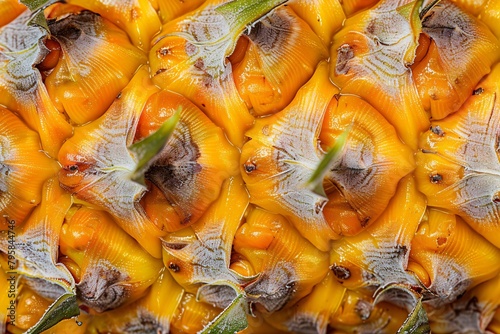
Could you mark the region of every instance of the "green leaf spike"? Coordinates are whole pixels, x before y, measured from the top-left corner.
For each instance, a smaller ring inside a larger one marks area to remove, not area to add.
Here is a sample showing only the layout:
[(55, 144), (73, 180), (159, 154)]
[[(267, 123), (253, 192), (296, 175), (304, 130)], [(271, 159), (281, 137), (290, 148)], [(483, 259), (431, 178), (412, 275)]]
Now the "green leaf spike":
[(329, 170), (338, 158), (344, 149), (349, 133), (352, 127), (352, 124), (337, 138), (333, 146), (328, 151), (320, 162), (310, 178), (307, 183), (307, 187), (317, 194), (326, 198), (326, 194), (323, 187), (323, 180), (325, 176)]
[(135, 143), (129, 147), (129, 150), (134, 153), (138, 162), (136, 169), (132, 174), (131, 179), (136, 182), (145, 185), (144, 175), (150, 165), (158, 154), (165, 146), (168, 140), (173, 133), (180, 117), (180, 109), (178, 109), (176, 113), (166, 121), (162, 125), (158, 130), (149, 136)]
[(39, 321), (25, 333), (27, 334), (37, 334), (42, 332), (50, 328), (65, 319), (69, 319), (73, 317), (78, 316), (80, 312), (77, 302), (76, 295), (67, 293), (60, 296), (45, 312)]
[(219, 283), (231, 286), (236, 292), (236, 296), (230, 304), (211, 322), (201, 331), (197, 334), (233, 334), (243, 330), (248, 327), (247, 315), (249, 312), (246, 295), (243, 289), (231, 282), (228, 281)]

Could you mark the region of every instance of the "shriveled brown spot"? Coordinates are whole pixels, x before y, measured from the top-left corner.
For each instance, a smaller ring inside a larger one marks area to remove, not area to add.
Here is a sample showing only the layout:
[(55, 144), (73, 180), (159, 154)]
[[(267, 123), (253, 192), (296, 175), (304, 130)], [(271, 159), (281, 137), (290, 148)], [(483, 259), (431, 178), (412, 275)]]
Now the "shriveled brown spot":
[(484, 91), (485, 90), (481, 87), (478, 88), (474, 90), (472, 95), (479, 95), (483, 93)]
[(157, 50), (157, 54), (161, 57), (167, 56), (168, 55), (170, 51), (169, 52), (169, 48), (165, 47), (162, 47)]
[(347, 74), (350, 68), (349, 61), (354, 58), (354, 52), (352, 48), (349, 44), (344, 44), (339, 47), (338, 52), (335, 70), (336, 75), (342, 75)]
[(331, 269), (332, 271), (337, 278), (341, 280), (346, 280), (350, 278), (351, 277), (351, 273), (349, 269), (343, 266), (339, 266), (335, 265), (331, 267)]
[(250, 161), (245, 162), (244, 165), (243, 164), (246, 173), (249, 174), (257, 169), (257, 167), (254, 162)]
[(371, 34), (375, 34), (374, 33), (376, 29), (376, 25), (375, 20), (371, 20), (367, 27), (366, 26), (366, 31)]
[(434, 184), (439, 184), (441, 183), (443, 179), (442, 175), (438, 174), (431, 174), (429, 178), (430, 178), (430, 182)]
[(130, 10), (130, 21), (134, 22), (135, 21), (139, 20), (141, 16), (140, 14), (140, 10), (137, 10), (139, 9), (135, 7)]
[(423, 292), (423, 288), (420, 286), (416, 285), (412, 285), (411, 288), (411, 290), (419, 294), (421, 294)]
[(442, 137), (446, 134), (445, 133), (439, 125), (435, 126), (431, 126), (430, 128), (431, 132), (441, 137)]
[(168, 268), (172, 271), (176, 273), (180, 271), (180, 267), (175, 263), (174, 262), (170, 262), (168, 266)]
[(166, 71), (167, 71), (167, 69), (161, 68), (159, 69), (155, 72), (155, 76), (160, 74)]
[(192, 214), (190, 213), (186, 213), (184, 217), (180, 222), (181, 225), (185, 225), (189, 223), (190, 222), (192, 218)]
[(495, 193), (492, 198), (492, 202), (496, 204), (500, 204), (500, 191), (496, 193)]
[(196, 53), (197, 49), (198, 48), (194, 45), (190, 43), (186, 43), (185, 50), (188, 55), (189, 56), (190, 56)]

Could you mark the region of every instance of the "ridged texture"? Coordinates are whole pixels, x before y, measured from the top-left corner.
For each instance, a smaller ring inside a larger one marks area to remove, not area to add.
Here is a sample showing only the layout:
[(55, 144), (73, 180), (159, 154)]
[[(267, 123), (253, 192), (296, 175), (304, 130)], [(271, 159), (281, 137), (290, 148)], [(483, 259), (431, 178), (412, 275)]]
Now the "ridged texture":
[(415, 12), (418, 8), (417, 4), (407, 1), (401, 2), (386, 0), (380, 2), (372, 8), (361, 12), (346, 20), (342, 29), (335, 35), (331, 49), (332, 65), (330, 69), (330, 76), (333, 82), (340, 87), (341, 94), (352, 94), (360, 96), (371, 104), (395, 127), (398, 134), (407, 145), (413, 149), (417, 147), (417, 138), (419, 133), (427, 128), (428, 121), (412, 79), (411, 72), (408, 67), (414, 60), (418, 37), (420, 30), (419, 21), (415, 17)]
[(329, 200), (324, 209), (325, 217), (334, 231), (340, 235), (355, 235), (376, 220), (386, 208), (390, 199), (394, 196), (399, 180), (414, 169), (413, 152), (399, 140), (393, 127), (372, 107), (367, 103), (359, 98), (352, 96), (342, 96), (331, 101), (326, 114), (320, 136), (321, 143), (325, 150), (334, 145), (337, 137), (341, 135), (343, 131), (350, 129), (343, 152), (338, 160), (334, 162), (324, 179)]
[[(481, 333), (486, 331), (488, 326), (500, 304), (500, 276), (498, 276), (482, 283), (466, 293), (463, 297), (443, 308), (439, 308), (432, 311), (428, 316), (434, 321), (433, 331), (436, 333), (473, 332)], [(490, 333), (496, 333), (496, 330), (490, 328)]]
[(157, 156), (146, 172), (146, 179), (152, 182), (159, 191), (154, 191), (146, 194), (142, 202), (149, 217), (160, 226), (164, 225), (166, 229), (171, 232), (190, 225), (198, 220), (211, 204), (219, 195), (223, 181), (229, 177), (238, 174), (239, 169), (237, 163), (240, 154), (226, 139), (222, 130), (211, 122), (197, 107), (184, 97), (175, 93), (167, 91), (162, 91), (152, 95), (145, 106), (139, 122), (136, 137), (141, 138), (149, 136), (164, 122), (180, 108), (180, 118), (175, 130), (165, 147)]
[(243, 177), (250, 195), (250, 201), (270, 211), (284, 215), (292, 222), (299, 232), (321, 250), (326, 251), (330, 249), (330, 240), (337, 237), (328, 225), (322, 213), (322, 209), (328, 200), (323, 197), (312, 192), (306, 188), (306, 183), (319, 163), (323, 154), (318, 145), (318, 137), (322, 120), (327, 107), (336, 90), (329, 82), (327, 76), (327, 65), (323, 62), (318, 67), (315, 73), (308, 83), (301, 88), (292, 102), (280, 112), (268, 117), (257, 120), (254, 127), (246, 134), (252, 139), (243, 146), (241, 158)]
[[(0, 249), (7, 254), (10, 245), (14, 251), (15, 257), (18, 262), (16, 268), (17, 273), (40, 281), (53, 286), (53, 291), (68, 292), (73, 292), (75, 283), (70, 273), (66, 267), (58, 261), (59, 242), (60, 230), (67, 212), (71, 204), (71, 200), (70, 195), (63, 191), (59, 186), (57, 178), (53, 177), (45, 182), (42, 193), (43, 197), (40, 204), (23, 224), (14, 230), (10, 235), (14, 235), (14, 238), (8, 238), (7, 233), (2, 233), (0, 241)], [(12, 243), (8, 243), (7, 240), (12, 240)]]
[(435, 209), (429, 209), (428, 213), (419, 226), (411, 245), (410, 259), (420, 264), (426, 271), (430, 278), (429, 294), (427, 303), (432, 307), (440, 308), (445, 304), (455, 301), (462, 293), (478, 284), (496, 276), (500, 270), (500, 250), (488, 242), (481, 236), (476, 233), (461, 219), (452, 214)]
[(72, 137), (66, 141), (59, 153), (59, 158), (62, 168), (59, 174), (59, 179), (62, 185), (79, 199), (100, 207), (107, 210), (116, 217), (121, 227), (131, 235), (146, 249), (152, 254), (159, 258), (161, 253), (159, 237), (166, 234), (162, 227), (156, 226), (146, 215), (143, 208), (137, 203), (146, 191), (146, 187), (131, 180), (131, 175), (135, 170), (137, 163), (128, 148), (132, 144), (137, 124), (141, 113), (149, 97), (158, 90), (150, 83), (147, 69), (143, 67), (117, 98), (105, 114), (95, 121), (76, 128)]
[(321, 40), (325, 46), (329, 47), (334, 34), (341, 28), (346, 17), (340, 1), (336, 0), (331, 1), (329, 0), (298, 0), (294, 1), (290, 1), (289, 6), (294, 10), (298, 17), (300, 17), (307, 22), (314, 32)]
[(208, 304), (197, 302), (195, 294), (185, 293), (183, 298), (171, 324), (170, 330), (172, 334), (195, 333), (200, 331), (214, 318), (220, 313), (220, 309)]
[(195, 9), (205, 2), (207, 0), (196, 0), (182, 1), (160, 0), (156, 0), (159, 12), (159, 16), (163, 24), (164, 24), (186, 13)]
[(347, 289), (343, 300), (336, 314), (330, 320), (330, 324), (340, 333), (365, 334), (380, 333), (396, 333), (403, 322), (407, 314), (406, 312), (388, 303), (383, 302), (373, 306), (373, 300), (365, 295), (359, 292)]
[(239, 93), (252, 113), (259, 116), (274, 113), (282, 109), (291, 102), (296, 92), (312, 75), (318, 62), (328, 58), (328, 53), (326, 48), (318, 37), (304, 21), (297, 17), (289, 7), (280, 7), (253, 26), (248, 34), (248, 45), (244, 53), (244, 58), (234, 64), (234, 80)]
[(433, 120), (439, 120), (456, 111), (472, 93), (476, 85), (483, 76), (489, 72), (491, 67), (500, 57), (499, 42), (486, 26), (473, 16), (465, 12), (450, 1), (441, 1), (440, 4), (427, 13), (422, 22), (422, 31), (431, 38), (432, 42), (424, 59), (412, 68), (415, 83), (425, 108), (430, 111)]
[[(248, 280), (229, 268), (231, 253), (232, 241), (248, 204), (248, 197), (240, 177), (227, 180), (222, 187), (221, 193), (219, 197), (199, 221), (186, 230), (182, 230), (178, 233), (173, 233), (162, 239), (164, 252), (163, 257), (164, 263), (178, 283), (189, 292), (197, 294), (200, 299), (212, 297), (210, 285), (215, 283), (224, 282), (244, 283)], [(231, 297), (234, 292), (229, 286), (226, 290), (223, 285), (217, 299), (209, 302), (225, 307), (228, 300), (226, 294)]]
[(260, 209), (254, 209), (248, 214), (246, 222), (239, 229), (234, 242), (234, 248), (237, 253), (243, 255), (251, 264), (254, 270), (260, 274), (256, 279), (245, 287), (248, 298), (260, 309), (265, 310), (264, 314), (270, 317), (273, 312), (293, 306), (297, 301), (310, 293), (313, 287), (324, 278), (328, 270), (328, 257), (326, 253), (321, 252), (306, 240), (284, 217), (267, 212)]
[(99, 312), (114, 309), (122, 305), (136, 300), (144, 295), (147, 288), (153, 284), (158, 277), (162, 264), (161, 260), (153, 258), (131, 237), (116, 225), (110, 215), (103, 211), (92, 209), (82, 208), (73, 210), (62, 227), (60, 241), (61, 255), (67, 257), (67, 261), (72, 261), (78, 267), (78, 272), (74, 272), (76, 283), (76, 292), (82, 303)]
[[(24, 332), (89, 334), (225, 333), (254, 334), (387, 334), (396, 333), (479, 334), (500, 333), (500, 251), (499, 114), (497, 97), (500, 78), (500, 8), (496, 0), (355, 0), (125, 0), (35, 0), (25, 0), (30, 9), (20, 15), (10, 2), (0, 0), (0, 215), (0, 333), (16, 334)], [(68, 317), (80, 310), (79, 317), (63, 320), (45, 332), (35, 329), (52, 318), (44, 311), (63, 300), (66, 307), (54, 317)], [(9, 303), (16, 302), (16, 324), (8, 323)]]
[(402, 179), (394, 196), (384, 213), (370, 226), (356, 236), (346, 237), (334, 242), (330, 260), (332, 271), (346, 288), (355, 289), (366, 287), (374, 290), (392, 283), (397, 283), (418, 285), (418, 281), (410, 273), (406, 271), (413, 237), (425, 211), (425, 198), (417, 191), (414, 179), (410, 176)]
[(130, 38), (133, 44), (140, 49), (146, 51), (150, 49), (150, 42), (156, 34), (160, 31), (161, 25), (159, 18), (149, 0), (122, 0), (118, 7), (113, 1), (105, 0), (67, 0), (66, 2), (70, 4), (81, 6), (98, 14), (115, 24), (125, 31)]
[(235, 47), (238, 36), (242, 33), (243, 27), (238, 27), (240, 31), (231, 31), (231, 26), (237, 23), (216, 11), (222, 1), (207, 1), (195, 11), (189, 13), (165, 24), (160, 35), (155, 38), (149, 57), (154, 82), (163, 89), (168, 89), (184, 95), (204, 111), (211, 120), (225, 131), (229, 139), (234, 145), (241, 147), (244, 141), (243, 133), (253, 123), (253, 119), (243, 101), (239, 96), (232, 76), (232, 68), (230, 63), (225, 63), (225, 59)]
[[(111, 23), (96, 14), (89, 12), (83, 12), (78, 14), (71, 15), (61, 20), (50, 23), (50, 30), (53, 38), (60, 43), (63, 55), (57, 65), (48, 76), (45, 82), (50, 96), (59, 110), (66, 112), (74, 123), (83, 124), (95, 120), (107, 110), (118, 94), (130, 80), (137, 68), (147, 60), (145, 54), (131, 44), (127, 35)], [(124, 59), (117, 63), (116, 59)]]
[(50, 99), (40, 73), (35, 66), (42, 61), (49, 52), (42, 41), (46, 38), (46, 32), (38, 26), (32, 26), (26, 27), (26, 23), (29, 18), (29, 13), (27, 10), (10, 24), (0, 29), (0, 91), (0, 104), (19, 114), (31, 129), (37, 131), (41, 139), (42, 147), (50, 156), (55, 158), (64, 140), (70, 136), (72, 129), (62, 114), (55, 108)]
[[(57, 163), (40, 151), (41, 146), (38, 134), (27, 127), (21, 120), (8, 110), (0, 106), (0, 214), (9, 220), (14, 220), (19, 226), (32, 209), (39, 204), (42, 198), (42, 189), (44, 181), (57, 173), (58, 169)], [(7, 228), (7, 221), (2, 218), (0, 225), (2, 230)]]
[(416, 154), (417, 166), (416, 174), (419, 181), (419, 188), (427, 196), (429, 205), (449, 210), (459, 215), (475, 230), (498, 247), (500, 246), (500, 236), (497, 232), (500, 209), (498, 205), (500, 199), (499, 186), (500, 179), (499, 175), (500, 168), (498, 152), (499, 143), (497, 130), (500, 125), (500, 106), (497, 96), (500, 92), (498, 81), (500, 77), (500, 67), (497, 65), (487, 79), (478, 85), (475, 92), (457, 112), (444, 120), (433, 122), (430, 129), (421, 138), (421, 151)]
[(314, 289), (307, 296), (303, 298), (292, 308), (287, 308), (269, 315), (266, 318), (267, 322), (280, 329), (286, 332), (311, 333), (318, 333), (323, 334), (327, 332), (327, 327), (330, 319), (338, 310), (343, 300), (346, 291), (342, 286), (330, 271), (321, 282), (314, 286)]

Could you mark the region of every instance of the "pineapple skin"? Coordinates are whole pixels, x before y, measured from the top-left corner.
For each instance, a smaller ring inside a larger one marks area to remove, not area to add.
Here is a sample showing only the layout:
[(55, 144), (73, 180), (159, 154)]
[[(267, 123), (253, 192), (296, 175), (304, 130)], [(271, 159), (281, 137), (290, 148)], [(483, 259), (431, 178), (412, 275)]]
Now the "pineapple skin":
[[(419, 0), (290, 0), (209, 0), (49, 1), (39, 9), (48, 26), (27, 26), (33, 8), (12, 0), (0, 0), (0, 213), (0, 309), (0, 333), (139, 333), (411, 333), (412, 312), (421, 305), (419, 333), (500, 333), (500, 101), (500, 6), (498, 0), (442, 0), (435, 4)], [(52, 303), (65, 293), (75, 295), (80, 314), (39, 329)], [(161, 145), (153, 143), (166, 121), (178, 117), (176, 126)]]

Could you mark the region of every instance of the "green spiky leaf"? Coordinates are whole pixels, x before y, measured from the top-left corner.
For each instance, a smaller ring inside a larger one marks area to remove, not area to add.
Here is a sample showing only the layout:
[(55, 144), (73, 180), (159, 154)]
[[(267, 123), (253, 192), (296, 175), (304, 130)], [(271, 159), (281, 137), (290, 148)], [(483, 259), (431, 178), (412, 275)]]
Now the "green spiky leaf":
[(428, 317), (426, 312), (422, 305), (422, 295), (409, 286), (401, 284), (391, 284), (376, 292), (374, 302), (376, 304), (382, 301), (387, 301), (393, 304), (408, 308), (409, 313), (410, 312), (407, 318), (396, 334), (426, 334), (430, 333), (430, 327)]
[(243, 330), (248, 327), (247, 315), (249, 311), (246, 295), (243, 289), (231, 282), (222, 282), (219, 284), (230, 285), (236, 292), (236, 296), (230, 304), (214, 319), (198, 334), (233, 334)]
[(326, 174), (338, 158), (344, 149), (347, 139), (347, 138), (352, 126), (349, 126), (336, 140), (333, 146), (328, 151), (320, 162), (318, 166), (314, 171), (307, 183), (307, 187), (317, 194), (326, 198), (326, 194), (323, 187), (323, 180)]
[(47, 20), (42, 10), (35, 12), (27, 23), (32, 26), (38, 26), (42, 28), (49, 33), (50, 31), (48, 25)]
[(421, 299), (419, 299), (416, 305), (403, 324), (398, 330), (397, 334), (426, 334), (430, 333), (430, 327), (428, 317), (426, 312), (422, 305)]
[(44, 14), (44, 9), (53, 4), (59, 2), (63, 2), (60, 0), (20, 0), (21, 3), (28, 7), (28, 8), (32, 13), (31, 19), (28, 22), (29, 25), (39, 26), (49, 32), (48, 24)]
[(164, 147), (174, 131), (180, 117), (180, 109), (178, 109), (176, 113), (166, 121), (162, 125), (159, 129), (149, 136), (134, 144), (129, 147), (129, 150), (135, 154), (138, 162), (136, 169), (130, 178), (136, 182), (144, 185), (145, 183), (144, 174), (153, 161), (153, 160)]
[(76, 298), (76, 295), (68, 293), (60, 296), (45, 312), (39, 321), (25, 333), (27, 334), (37, 334), (42, 332), (52, 327), (61, 321), (65, 319), (69, 319), (73, 317), (78, 316), (80, 313)]
[(59, 2), (61, 2), (61, 0), (20, 0), (20, 2), (30, 9), (33, 13), (34, 12), (42, 10), (46, 8), (52, 4)]
[(238, 0), (234, 0), (225, 3), (215, 9), (219, 13), (225, 16), (233, 26), (233, 30), (236, 29), (241, 30), (247, 25), (254, 23), (274, 9), (287, 2), (289, 0), (266, 0), (256, 1)]

